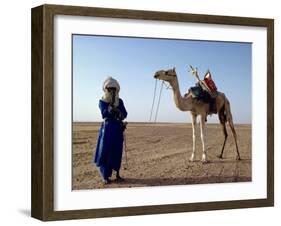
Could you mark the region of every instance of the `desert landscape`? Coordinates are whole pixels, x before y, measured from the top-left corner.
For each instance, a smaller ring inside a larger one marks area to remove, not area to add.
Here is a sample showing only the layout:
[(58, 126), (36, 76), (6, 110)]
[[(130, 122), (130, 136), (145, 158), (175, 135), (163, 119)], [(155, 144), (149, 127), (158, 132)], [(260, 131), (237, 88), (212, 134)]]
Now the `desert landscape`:
[(207, 124), (205, 142), (209, 162), (203, 165), (201, 161), (202, 149), (198, 127), (196, 132), (197, 136), (195, 162), (188, 161), (192, 151), (192, 133), (191, 124), (185, 123), (129, 123), (126, 132), (126, 148), (123, 152), (122, 168), (120, 171), (121, 176), (125, 178), (124, 182), (118, 183), (114, 182), (108, 185), (103, 185), (98, 169), (93, 162), (99, 128), (101, 123), (89, 122), (73, 122), (73, 129), (72, 162), (73, 169), (72, 174), (72, 190), (126, 187), (134, 187), (172, 185), (201, 184), (207, 183), (240, 182), (251, 181), (251, 125), (235, 125), (236, 130), (238, 137), (238, 144), (242, 160), (237, 161), (234, 140), (228, 127), (228, 139), (225, 148), (223, 160), (216, 157), (220, 153), (223, 141), (223, 135), (219, 124)]

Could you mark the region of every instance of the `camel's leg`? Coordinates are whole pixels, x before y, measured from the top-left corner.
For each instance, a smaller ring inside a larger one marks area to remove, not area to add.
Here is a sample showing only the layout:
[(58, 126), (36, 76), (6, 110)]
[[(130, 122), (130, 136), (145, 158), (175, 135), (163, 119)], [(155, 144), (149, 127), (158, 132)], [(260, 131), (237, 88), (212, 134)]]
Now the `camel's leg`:
[(191, 114), (192, 122), (191, 120), (192, 126), (192, 137), (193, 143), (192, 152), (191, 156), (189, 160), (192, 162), (194, 160), (196, 145), (196, 132), (195, 134), (196, 130), (196, 116), (195, 114)]
[(229, 123), (229, 125), (231, 129), (235, 142), (237, 155), (236, 159), (239, 160), (241, 159), (240, 156), (237, 143), (237, 135), (235, 130), (234, 125), (232, 120), (230, 120)]
[(224, 142), (222, 147), (221, 154), (217, 157), (221, 158), (223, 157), (223, 155), (224, 149), (228, 135), (227, 132), (225, 122), (223, 122), (222, 124), (221, 122), (221, 126), (224, 134)]
[(202, 150), (203, 150), (202, 157), (201, 161), (204, 163), (208, 162), (207, 161), (207, 156), (205, 146), (204, 135), (205, 137), (205, 117), (207, 116), (203, 115), (200, 115), (200, 130), (201, 134)]

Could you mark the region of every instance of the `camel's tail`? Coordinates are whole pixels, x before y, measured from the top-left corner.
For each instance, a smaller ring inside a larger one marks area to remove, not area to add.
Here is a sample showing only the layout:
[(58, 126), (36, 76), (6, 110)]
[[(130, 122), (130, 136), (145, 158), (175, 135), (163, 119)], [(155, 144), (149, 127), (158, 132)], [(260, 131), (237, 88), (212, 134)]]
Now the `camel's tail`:
[(235, 159), (240, 160), (240, 155), (237, 142), (237, 135), (234, 126), (232, 117), (230, 104), (227, 98), (225, 96), (225, 101), (223, 106), (219, 113), (219, 117), (220, 121), (223, 126), (222, 128), (223, 128), (224, 133), (225, 137), (225, 141), (224, 142), (222, 151), (220, 156), (222, 157), (223, 152), (225, 143), (226, 141), (227, 135), (226, 126), (225, 128), (225, 124), (227, 121), (230, 127), (234, 138), (236, 149), (237, 154), (237, 158)]
[(227, 98), (226, 97), (225, 105), (225, 109), (226, 121), (230, 123), (232, 123), (233, 122), (231, 110), (230, 104)]
[(221, 109), (219, 113), (219, 119), (221, 123), (225, 123), (227, 122), (232, 123), (232, 116), (230, 104), (227, 98), (225, 96), (225, 101), (224, 105)]

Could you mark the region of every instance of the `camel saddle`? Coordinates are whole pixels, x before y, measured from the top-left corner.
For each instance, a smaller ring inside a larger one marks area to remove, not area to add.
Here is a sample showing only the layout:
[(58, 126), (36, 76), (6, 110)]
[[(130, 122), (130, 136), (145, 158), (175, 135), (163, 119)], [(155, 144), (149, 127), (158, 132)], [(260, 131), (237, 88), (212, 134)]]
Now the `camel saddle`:
[(199, 80), (199, 77), (195, 87), (191, 87), (189, 90), (191, 93), (193, 98), (204, 102), (209, 104), (209, 109), (208, 114), (218, 113), (217, 112), (216, 106), (217, 88), (214, 81), (213, 80), (210, 71), (208, 70), (205, 75), (203, 80)]
[(197, 85), (195, 86), (190, 88), (189, 91), (194, 99), (201, 101), (205, 103), (209, 104), (209, 110), (208, 114), (213, 114), (217, 113), (216, 105), (216, 101), (217, 91), (215, 94), (213, 91), (212, 95), (206, 90), (202, 88), (202, 86), (199, 82), (195, 84)]

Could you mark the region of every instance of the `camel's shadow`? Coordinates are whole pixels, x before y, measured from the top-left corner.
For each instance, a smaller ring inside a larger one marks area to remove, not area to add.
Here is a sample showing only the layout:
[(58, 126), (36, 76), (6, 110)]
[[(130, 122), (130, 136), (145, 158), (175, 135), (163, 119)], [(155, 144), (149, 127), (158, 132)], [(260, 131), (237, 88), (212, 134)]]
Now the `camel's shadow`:
[(236, 160), (235, 157), (224, 158), (220, 158), (216, 157), (214, 159), (213, 157), (210, 161), (209, 159), (209, 163), (237, 163), (237, 164), (241, 163), (241, 164), (245, 163), (249, 163), (253, 160), (250, 158), (241, 158), (240, 160)]
[(250, 163), (252, 160), (249, 158), (245, 158), (238, 160), (237, 160), (234, 158), (211, 158), (213, 159), (209, 159), (207, 162), (203, 162), (199, 159), (196, 159), (192, 161), (187, 160), (188, 164), (201, 164), (205, 165), (212, 164), (219, 164), (234, 163), (241, 164)]

